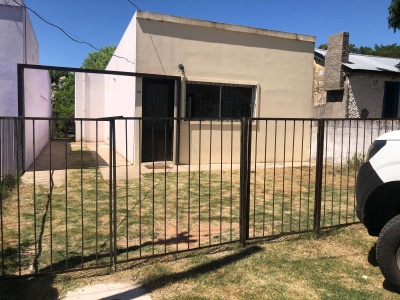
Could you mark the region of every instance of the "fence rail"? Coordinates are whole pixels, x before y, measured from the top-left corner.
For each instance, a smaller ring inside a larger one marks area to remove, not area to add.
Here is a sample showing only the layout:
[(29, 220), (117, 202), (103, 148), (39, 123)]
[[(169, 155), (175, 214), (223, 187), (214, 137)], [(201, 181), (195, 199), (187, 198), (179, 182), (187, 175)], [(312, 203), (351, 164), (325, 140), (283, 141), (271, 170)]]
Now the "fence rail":
[[(123, 262), (240, 241), (244, 245), (248, 240), (356, 223), (354, 186), (358, 168), (365, 158), (368, 147), (377, 136), (385, 132), (400, 129), (399, 120), (321, 119), (258, 119), (220, 120), (121, 118), (95, 119), (75, 119), (75, 141), (70, 140), (70, 133), (65, 133), (63, 139), (52, 140), (54, 124), (63, 120), (39, 118), (0, 118), (0, 173), (1, 183), (0, 206), (0, 226), (1, 276), (26, 275), (115, 266)], [(9, 166), (24, 166), (24, 172), (20, 172)]]

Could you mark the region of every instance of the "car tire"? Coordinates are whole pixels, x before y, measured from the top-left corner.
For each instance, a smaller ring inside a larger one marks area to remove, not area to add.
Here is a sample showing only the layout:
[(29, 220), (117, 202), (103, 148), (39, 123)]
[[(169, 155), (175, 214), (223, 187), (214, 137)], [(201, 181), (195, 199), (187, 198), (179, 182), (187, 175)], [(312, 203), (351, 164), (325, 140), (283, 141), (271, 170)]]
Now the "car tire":
[(400, 288), (400, 215), (398, 215), (393, 218), (384, 226), (379, 235), (378, 242), (376, 248), (376, 256), (378, 263), (380, 269), (385, 278), (398, 288)]

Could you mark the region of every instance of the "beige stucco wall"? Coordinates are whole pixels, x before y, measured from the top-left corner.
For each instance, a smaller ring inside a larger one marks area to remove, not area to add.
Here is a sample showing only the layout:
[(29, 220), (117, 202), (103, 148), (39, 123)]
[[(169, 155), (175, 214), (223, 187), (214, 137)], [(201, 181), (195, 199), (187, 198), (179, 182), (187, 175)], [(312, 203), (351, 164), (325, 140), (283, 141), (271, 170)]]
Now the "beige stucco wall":
[[(137, 13), (136, 36), (136, 70), (140, 73), (146, 73), (182, 76), (183, 80), (182, 91), (184, 101), (185, 81), (196, 81), (245, 84), (253, 85), (257, 91), (255, 117), (311, 118), (313, 114), (312, 92), (313, 88), (313, 55), (315, 38), (307, 36), (195, 20), (145, 13)], [(209, 163), (210, 144), (205, 141), (211, 141), (212, 164), (220, 162), (221, 135), (219, 130), (214, 132), (206, 122), (202, 123), (201, 139), (205, 143), (199, 143), (199, 123), (192, 122), (190, 126), (191, 161), (198, 161), (199, 145), (201, 149), (201, 163)], [(180, 163), (188, 163), (189, 127), (188, 122), (181, 121)], [(239, 158), (239, 122), (234, 122), (233, 157)], [(257, 150), (263, 151), (265, 142), (265, 133), (260, 131), (260, 127), (253, 125), (253, 137), (258, 130)], [(229, 141), (231, 126), (223, 124), (222, 141)], [(223, 147), (223, 161), (230, 160), (230, 147)], [(185, 108), (182, 100), (181, 107), (181, 117), (184, 117)], [(283, 159), (283, 151), (277, 151), (277, 159)], [(184, 65), (184, 74), (178, 70), (179, 63)], [(277, 135), (284, 136), (283, 128), (280, 128)], [(296, 152), (296, 160), (300, 154)], [(260, 156), (259, 161), (265, 160)], [(137, 105), (136, 112), (140, 110)]]

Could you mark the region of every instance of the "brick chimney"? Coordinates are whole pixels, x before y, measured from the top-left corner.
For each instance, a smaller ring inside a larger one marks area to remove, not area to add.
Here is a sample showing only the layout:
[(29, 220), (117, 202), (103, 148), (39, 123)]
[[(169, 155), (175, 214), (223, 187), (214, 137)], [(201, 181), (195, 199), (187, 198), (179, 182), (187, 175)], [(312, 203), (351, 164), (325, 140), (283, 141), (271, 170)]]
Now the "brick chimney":
[(328, 41), (328, 48), (325, 59), (324, 89), (327, 91), (340, 90), (344, 89), (343, 63), (347, 63), (349, 59), (349, 50), (348, 46), (349, 42), (349, 32), (342, 32), (329, 36)]

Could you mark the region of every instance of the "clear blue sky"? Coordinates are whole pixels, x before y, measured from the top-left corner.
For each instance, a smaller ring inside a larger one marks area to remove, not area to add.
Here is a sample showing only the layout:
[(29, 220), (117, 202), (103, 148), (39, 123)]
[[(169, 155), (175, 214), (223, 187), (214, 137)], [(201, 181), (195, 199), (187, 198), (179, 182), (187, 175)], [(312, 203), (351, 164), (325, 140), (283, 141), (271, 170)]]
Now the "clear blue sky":
[[(350, 31), (350, 42), (358, 46), (372, 46), (376, 44), (387, 44), (400, 43), (400, 33), (393, 34), (393, 30), (388, 30), (387, 21), (387, 9), (391, 0), (267, 0), (185, 0), (130, 0), (142, 10), (153, 12), (261, 28), (317, 36), (316, 46), (322, 43), (326, 43), (329, 35), (342, 31)], [(66, 1), (54, 0), (25, 0), (25, 4), (49, 20), (76, 36), (98, 47), (117, 45), (136, 10), (127, 0), (70, 0)], [(73, 42), (58, 30), (46, 24), (31, 13), (29, 13), (40, 45), (40, 64), (47, 65), (73, 67), (80, 67), (84, 59), (93, 49), (86, 45)]]

